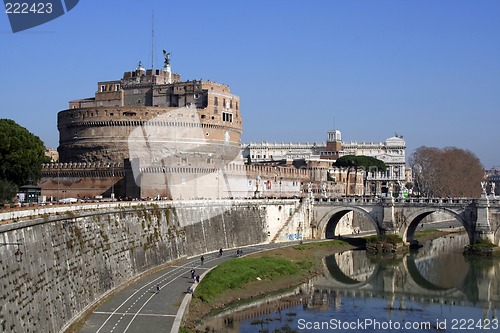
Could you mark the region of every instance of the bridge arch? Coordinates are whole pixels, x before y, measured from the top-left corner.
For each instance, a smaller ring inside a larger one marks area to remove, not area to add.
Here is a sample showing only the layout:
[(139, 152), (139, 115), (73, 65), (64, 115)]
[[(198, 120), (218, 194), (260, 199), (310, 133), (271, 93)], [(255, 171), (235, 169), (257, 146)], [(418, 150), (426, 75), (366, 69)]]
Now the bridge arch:
[(404, 266), (414, 283), (424, 290), (434, 291), (439, 292), (448, 293), (452, 293), (464, 286), (463, 285), (468, 272), (464, 275), (458, 277), (462, 280), (459, 285), (451, 287), (447, 286), (442, 286), (430, 281), (425, 277), (417, 266), (414, 255), (410, 255), (405, 257)]
[(357, 212), (361, 214), (367, 218), (374, 227), (378, 235), (382, 234), (381, 233), (380, 228), (376, 220), (370, 214), (370, 212), (360, 207), (355, 206), (349, 207), (344, 206), (342, 207), (335, 207), (324, 216), (318, 224), (318, 234), (322, 238), (331, 239), (335, 237), (335, 231), (336, 227), (339, 222), (347, 213), (352, 212)]
[(465, 212), (458, 213), (452, 209), (440, 207), (441, 208), (429, 207), (420, 209), (412, 213), (405, 218), (403, 223), (398, 227), (398, 233), (405, 242), (411, 243), (414, 241), (413, 237), (418, 226), (424, 218), (433, 213), (438, 212), (443, 212), (455, 219), (464, 227), (468, 235), (470, 243), (473, 243), (474, 235), (473, 227), (467, 223), (464, 217)]
[(331, 255), (324, 258), (323, 261), (324, 276), (335, 286), (350, 289), (359, 289), (365, 286), (372, 285), (379, 273), (380, 267), (379, 263), (375, 264), (373, 269), (369, 277), (364, 280), (358, 280), (346, 274), (340, 267), (338, 263), (335, 255)]
[[(409, 287), (414, 292), (424, 295), (429, 293), (438, 296), (454, 295), (463, 292), (464, 285), (466, 277), (469, 274), (470, 270), (459, 276), (459, 283), (455, 286), (443, 286), (429, 280), (425, 277), (417, 266), (414, 255), (396, 258), (397, 266), (394, 262), (388, 265), (380, 262), (376, 262), (367, 278), (360, 280), (347, 274), (340, 266), (336, 255), (331, 255), (323, 259), (323, 263), (324, 277), (333, 287), (345, 289), (360, 290), (366, 288), (375, 290), (373, 291), (384, 292), (384, 281), (388, 278), (392, 278), (394, 282), (399, 280), (401, 284), (404, 279), (404, 286)], [(405, 279), (398, 278), (405, 275)]]
[(500, 223), (494, 231), (493, 234), (494, 240), (494, 244), (497, 244), (495, 245), (500, 246)]

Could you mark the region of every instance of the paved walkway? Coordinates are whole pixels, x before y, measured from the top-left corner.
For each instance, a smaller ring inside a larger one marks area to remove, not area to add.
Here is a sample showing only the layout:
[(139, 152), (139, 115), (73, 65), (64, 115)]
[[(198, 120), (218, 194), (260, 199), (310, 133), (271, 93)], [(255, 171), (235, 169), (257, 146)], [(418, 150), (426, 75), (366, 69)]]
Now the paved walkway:
[[(88, 318), (79, 332), (84, 333), (142, 333), (177, 332), (184, 311), (183, 307), (188, 305), (191, 295), (187, 294), (187, 290), (193, 283), (190, 270), (195, 269), (197, 275), (201, 275), (208, 270), (227, 260), (236, 258), (236, 249), (224, 251), (222, 258), (218, 252), (214, 253), (204, 254), (205, 261), (201, 266), (200, 255), (189, 259), (185, 263), (175, 266), (170, 266), (158, 272), (148, 276), (140, 280), (119, 292), (95, 310)], [(296, 243), (280, 243), (253, 246), (242, 248), (245, 254), (291, 245)]]

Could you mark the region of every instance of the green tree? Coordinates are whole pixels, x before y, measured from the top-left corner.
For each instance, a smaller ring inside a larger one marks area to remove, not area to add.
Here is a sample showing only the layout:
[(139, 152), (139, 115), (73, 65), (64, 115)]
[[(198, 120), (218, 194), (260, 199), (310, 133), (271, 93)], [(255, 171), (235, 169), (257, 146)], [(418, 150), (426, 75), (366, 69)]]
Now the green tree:
[(350, 173), (352, 169), (355, 165), (355, 157), (357, 156), (351, 155), (346, 155), (337, 159), (332, 165), (341, 169), (346, 169), (347, 171), (346, 184), (346, 195), (349, 195), (349, 183)]
[[(341, 157), (335, 161), (334, 166), (347, 169), (347, 185), (346, 194), (349, 194), (348, 190), (349, 188), (349, 176), (352, 169), (354, 169), (355, 173), (355, 184), (357, 184), (357, 177), (358, 171), (364, 170), (364, 177), (363, 182), (364, 186), (363, 195), (366, 187), (366, 180), (369, 172), (374, 171), (372, 172), (384, 171), (386, 170), (386, 166), (384, 162), (380, 160), (373, 157), (361, 155), (346, 155)], [(354, 190), (354, 194), (356, 193)]]
[(15, 184), (6, 180), (0, 179), (0, 203), (3, 202), (10, 201), (16, 195), (18, 188)]
[(46, 161), (44, 144), (39, 138), (31, 133), (26, 129), (13, 121), (8, 119), (0, 119), (0, 179), (19, 186), (26, 185), (28, 181), (37, 182), (41, 176), (41, 164)]
[(385, 163), (383, 161), (373, 157), (369, 156), (358, 156), (358, 165), (359, 163), (358, 169), (361, 169), (365, 171), (364, 175), (363, 184), (363, 194), (365, 194), (366, 188), (366, 184), (369, 172), (375, 172), (373, 173), (381, 172), (385, 172), (387, 168)]

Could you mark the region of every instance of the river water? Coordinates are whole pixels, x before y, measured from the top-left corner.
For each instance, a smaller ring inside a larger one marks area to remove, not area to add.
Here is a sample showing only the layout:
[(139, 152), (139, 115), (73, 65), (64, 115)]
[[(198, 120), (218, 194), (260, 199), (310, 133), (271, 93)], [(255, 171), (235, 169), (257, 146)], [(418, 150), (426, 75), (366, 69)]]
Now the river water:
[(323, 258), (324, 273), (295, 289), (229, 310), (205, 322), (205, 327), (214, 332), (371, 332), (500, 332), (500, 325), (496, 310), (500, 303), (500, 261), (496, 259), (464, 257), (461, 252), (468, 241), (466, 234), (444, 237), (428, 242), (421, 248), (406, 255), (390, 256), (370, 256), (364, 251), (348, 251)]

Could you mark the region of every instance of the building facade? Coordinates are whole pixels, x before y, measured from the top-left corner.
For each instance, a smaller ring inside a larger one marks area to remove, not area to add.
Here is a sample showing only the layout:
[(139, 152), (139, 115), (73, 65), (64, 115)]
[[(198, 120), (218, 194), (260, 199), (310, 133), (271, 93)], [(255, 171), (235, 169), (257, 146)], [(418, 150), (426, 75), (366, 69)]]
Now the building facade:
[(146, 70), (140, 65), (133, 71), (125, 72), (120, 80), (98, 82), (94, 97), (70, 101), (69, 108), (58, 113), (59, 147), (59, 163), (51, 163), (44, 166), (40, 183), (42, 195), (59, 200), (69, 198), (158, 198), (181, 199), (294, 196), (300, 193), (302, 184), (307, 181), (307, 172), (291, 168), (280, 169), (263, 166), (245, 166), (240, 154), (242, 120), (239, 97), (231, 93), (229, 86), (210, 81), (196, 80), (181, 81), (180, 75), (171, 72), (170, 58), (166, 56), (164, 68)]
[[(408, 171), (406, 167), (406, 143), (401, 136), (390, 137), (383, 142), (343, 142), (340, 130), (328, 131), (327, 143), (269, 143), (265, 142), (245, 144), (242, 145), (242, 158), (255, 163), (261, 163), (272, 160), (303, 160), (303, 167), (309, 166), (313, 174), (311, 179), (322, 182), (327, 180), (326, 173), (337, 176), (329, 176), (337, 182), (345, 183), (342, 191), (337, 187), (331, 190), (335, 193), (346, 195), (352, 194), (359, 195), (372, 195), (385, 196), (391, 193), (405, 193), (405, 185), (408, 181)], [(347, 185), (347, 173), (332, 167), (333, 162), (338, 158), (347, 155), (361, 155), (373, 157), (383, 161), (387, 167), (386, 171), (378, 170), (370, 170), (366, 175), (366, 184), (361, 185), (356, 181), (349, 180), (350, 185)], [(322, 169), (319, 173), (325, 176), (319, 177), (318, 168)]]
[[(161, 198), (180, 199), (314, 196), (320, 199), (345, 195), (388, 195), (405, 181), (405, 141), (400, 137), (392, 137), (383, 142), (343, 142), (340, 130), (329, 131), (326, 143), (261, 143), (241, 145), (241, 136), (243, 124), (239, 97), (231, 92), (229, 86), (210, 81), (198, 80), (182, 81), (180, 75), (171, 72), (170, 57), (167, 53), (163, 69), (145, 69), (140, 65), (133, 71), (124, 72), (122, 79), (98, 82), (94, 97), (69, 101), (69, 108), (58, 113), (59, 147), (59, 162), (45, 165), (42, 172), (42, 195), (60, 200), (67, 198)], [(367, 174), (331, 167), (336, 158), (346, 155), (368, 155), (384, 161), (388, 167), (386, 171), (372, 170)]]

